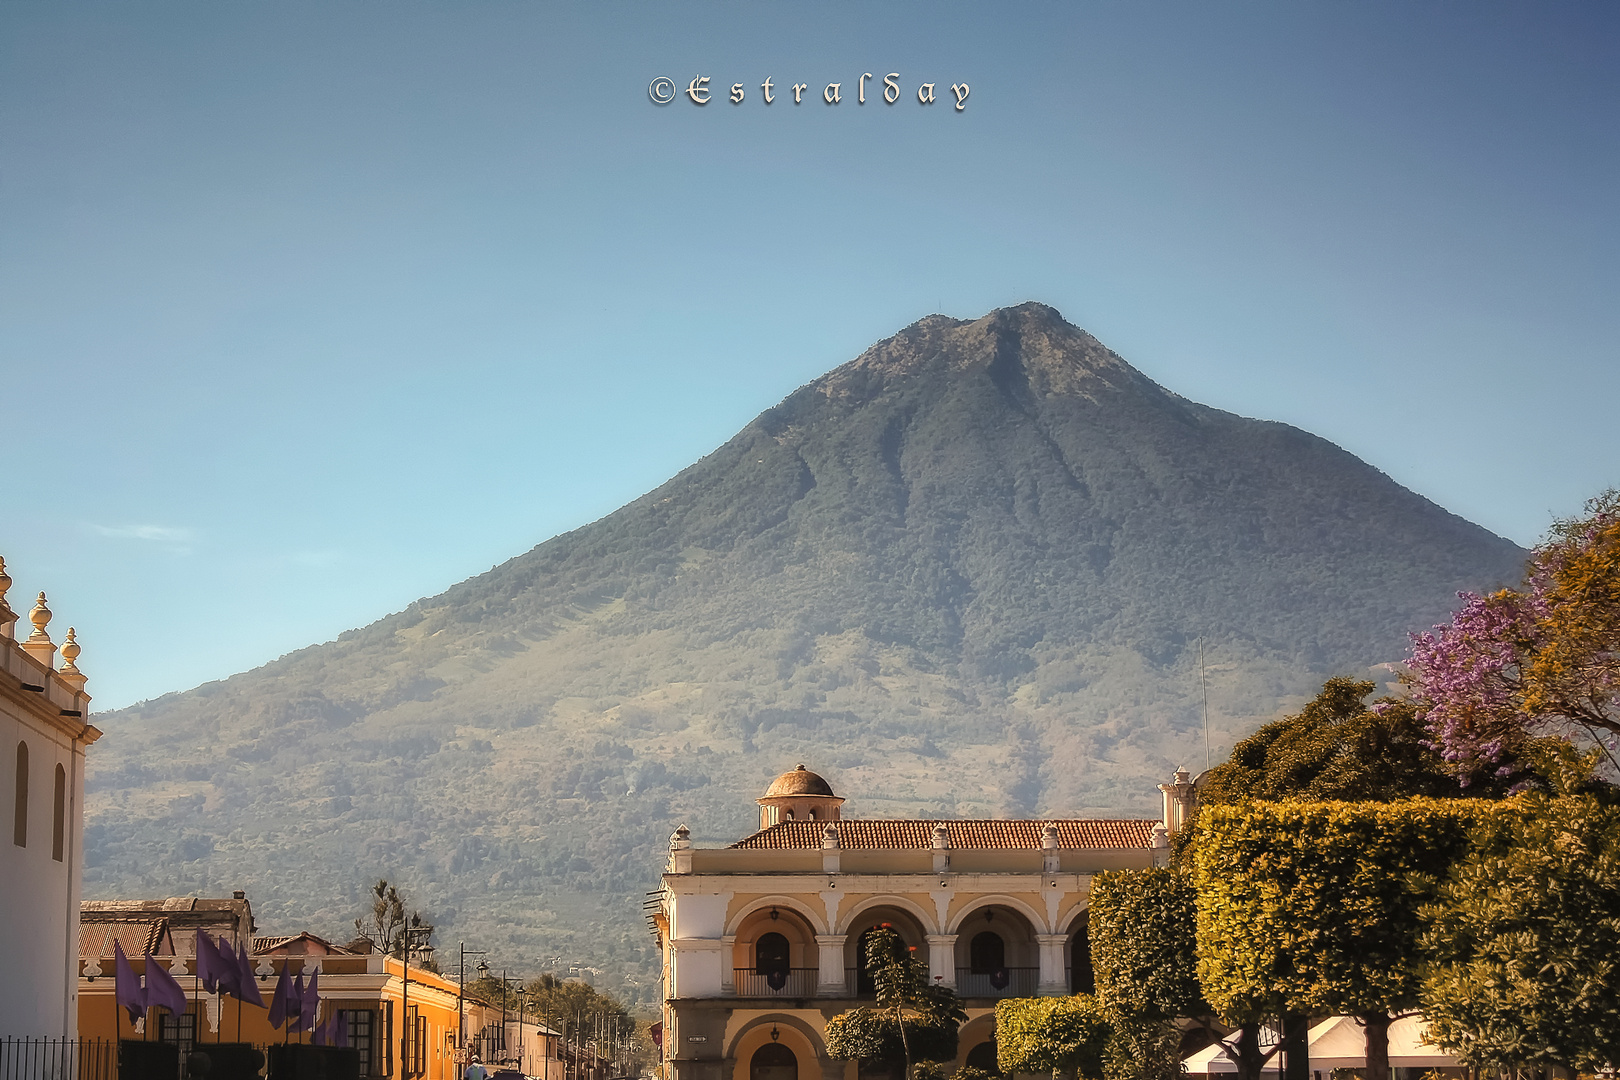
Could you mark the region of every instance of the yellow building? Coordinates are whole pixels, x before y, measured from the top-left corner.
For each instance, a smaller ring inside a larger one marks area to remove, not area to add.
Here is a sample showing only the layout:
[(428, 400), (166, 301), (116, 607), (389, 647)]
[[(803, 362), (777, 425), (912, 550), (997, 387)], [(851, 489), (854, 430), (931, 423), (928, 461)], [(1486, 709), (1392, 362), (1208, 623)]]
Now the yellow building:
[(856, 1066), (828, 1058), (823, 1039), (827, 1020), (873, 995), (861, 962), (863, 935), (877, 924), (890, 924), (928, 962), (933, 979), (956, 990), (967, 1012), (957, 1063), (994, 1067), (993, 1009), (1001, 997), (1064, 994), (1092, 988), (1087, 913), (1091, 877), (1098, 871), (1164, 864), (1170, 837), (1190, 810), (1193, 787), (1185, 770), (1164, 786), (1164, 819), (952, 820), (845, 820), (840, 799), (824, 778), (801, 767), (777, 778), (760, 800), (760, 831), (721, 849), (695, 849), (684, 824), (671, 837), (669, 863), (652, 917), (664, 959), (664, 1080), (859, 1080)]
[[(83, 1038), (145, 1038), (177, 1043), (183, 1052), (215, 1042), (243, 1042), (257, 1045), (310, 1040), (310, 1032), (293, 1035), (269, 1027), (268, 1009), (240, 1005), (235, 999), (202, 992), (196, 981), (196, 935), (203, 931), (249, 947), (261, 995), (268, 1005), (282, 969), (295, 976), (319, 973), (320, 1022), (342, 1010), (349, 1045), (361, 1052), (361, 1076), (378, 1080), (457, 1080), (468, 1054), (457, 1047), (478, 1047), (486, 1063), (505, 1058), (529, 1076), (562, 1080), (561, 1050), (554, 1032), (472, 997), (458, 999), (457, 982), (411, 964), (407, 988), (405, 964), (395, 957), (354, 951), (307, 933), (283, 937), (256, 936), (251, 910), (242, 892), (227, 900), (184, 897), (153, 901), (85, 902), (80, 916), (79, 1033)], [(144, 974), (146, 951), (173, 974), (188, 997), (188, 1012), (176, 1017), (151, 1009), (151, 1029), (135, 1034), (114, 1003), (114, 944), (121, 944), (137, 974)]]

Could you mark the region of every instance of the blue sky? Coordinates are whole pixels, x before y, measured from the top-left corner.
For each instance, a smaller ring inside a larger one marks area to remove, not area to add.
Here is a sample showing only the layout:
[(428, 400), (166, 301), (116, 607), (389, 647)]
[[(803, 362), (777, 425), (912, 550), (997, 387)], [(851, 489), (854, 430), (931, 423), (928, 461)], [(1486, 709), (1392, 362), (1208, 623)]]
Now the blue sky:
[[(1612, 4), (1061, 4), (13, 3), (0, 7), (0, 388), (12, 439), (0, 533), (18, 610), (47, 588), (60, 632), (77, 625), (98, 706), (112, 707), (227, 675), (379, 617), (605, 513), (662, 482), (801, 384), (928, 312), (967, 317), (1030, 298), (1053, 304), (1163, 385), (1215, 407), (1294, 423), (1333, 440), (1440, 504), (1524, 544), (1620, 476), (1614, 430), (1620, 332), (1620, 8)], [(649, 81), (706, 76), (718, 91), (709, 105), (651, 103)], [(901, 102), (853, 102), (861, 72), (900, 72)], [(940, 103), (915, 103), (923, 81), (938, 83)], [(948, 85), (972, 87), (957, 113)]]

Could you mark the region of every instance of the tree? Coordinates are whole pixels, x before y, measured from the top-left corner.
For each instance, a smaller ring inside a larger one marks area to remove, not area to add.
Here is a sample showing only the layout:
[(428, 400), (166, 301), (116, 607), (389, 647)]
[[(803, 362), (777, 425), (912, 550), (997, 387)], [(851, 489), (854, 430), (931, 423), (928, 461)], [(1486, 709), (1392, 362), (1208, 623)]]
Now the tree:
[(877, 1008), (860, 1007), (841, 1014), (826, 1022), (827, 1053), (835, 1059), (879, 1061), (903, 1065), (905, 1078), (912, 1080), (915, 1061), (945, 1061), (956, 1057), (959, 1025), (966, 1017), (953, 990), (931, 983), (927, 967), (887, 923), (866, 934), (865, 969), (872, 975)]
[(1114, 1029), (1099, 1001), (1093, 995), (1076, 995), (1067, 997), (1002, 999), (996, 1005), (996, 1033), (999, 1069), (1004, 1073), (1047, 1073), (1089, 1080), (1104, 1080), (1104, 1054)]
[(1425, 925), (1419, 911), (1437, 895), (1445, 872), (1467, 851), (1473, 824), (1501, 804), (1467, 800), (1412, 799), (1396, 803), (1256, 803), (1206, 808), (1195, 859), (1200, 983), (1216, 1009), (1240, 1021), (1289, 1011), (1354, 1015), (1366, 1030), (1368, 1080), (1389, 1080), (1387, 1028), (1396, 1015), (1419, 1007), (1422, 972), (1418, 939)]
[(1481, 827), (1471, 851), (1424, 913), (1428, 923), (1422, 943), (1434, 959), (1421, 993), (1431, 1039), (1473, 1067), (1563, 1067), (1593, 1073), (1620, 1064), (1620, 811), (1612, 801), (1588, 795), (1537, 796), (1517, 798)]
[(1201, 803), (1208, 805), (1279, 799), (1381, 801), (1419, 795), (1444, 797), (1464, 794), (1438, 753), (1426, 743), (1428, 733), (1412, 701), (1385, 697), (1369, 707), (1363, 703), (1374, 688), (1374, 683), (1334, 676), (1299, 713), (1265, 725), (1235, 746), (1228, 761), (1212, 770), (1200, 790)]
[[(408, 936), (415, 936), (417, 944), (423, 944), (425, 938), (430, 937), (432, 928), (428, 925), (426, 934), (417, 934), (425, 925), (419, 912), (413, 910), (408, 919), (405, 913), (406, 902), (400, 892), (385, 879), (381, 879), (371, 888), (372, 902), (368, 913), (353, 921), (360, 939), (367, 941), (373, 950), (398, 958), (403, 956)], [(436, 971), (438, 967), (425, 958), (416, 962), (425, 968)]]
[[(1180, 1033), (1171, 1021), (1184, 1017), (1207, 1018), (1214, 1012), (1204, 999), (1196, 974), (1196, 892), (1187, 873), (1169, 867), (1105, 872), (1094, 876), (1090, 897), (1090, 936), (1098, 999), (1114, 1029), (1107, 1048), (1105, 1068), (1109, 1078), (1178, 1077)], [(1253, 1064), (1256, 1076), (1262, 1062)]]
[(1588, 502), (1585, 516), (1555, 523), (1546, 542), (1534, 550), (1522, 586), (1485, 595), (1461, 594), (1465, 603), (1449, 622), (1414, 637), (1407, 677), (1413, 697), (1443, 757), (1466, 783), (1493, 776), (1523, 787), (1542, 783), (1535, 767), (1537, 747), (1551, 739), (1601, 748), (1611, 770), (1618, 770), (1616, 742), (1620, 737), (1620, 492), (1610, 490)]

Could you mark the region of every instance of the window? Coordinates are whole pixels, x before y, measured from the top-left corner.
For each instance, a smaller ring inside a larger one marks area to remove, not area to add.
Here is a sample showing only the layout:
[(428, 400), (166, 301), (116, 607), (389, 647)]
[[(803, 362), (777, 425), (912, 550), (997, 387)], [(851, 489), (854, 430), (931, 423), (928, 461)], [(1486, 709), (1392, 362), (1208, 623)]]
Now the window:
[(798, 1066), (797, 1059), (791, 1049), (778, 1042), (764, 1044), (753, 1055), (750, 1065), (750, 1080), (798, 1080)]
[(405, 1022), (405, 1037), (407, 1044), (404, 1054), (404, 1066), (407, 1077), (425, 1075), (427, 1058), (427, 1030), (426, 1019), (420, 1012), (417, 1005), (408, 1005), (406, 1009)]
[(64, 849), (66, 818), (66, 778), (64, 766), (58, 764), (55, 770), (52, 854), (54, 860), (60, 862), (64, 861)]
[(984, 931), (974, 936), (970, 943), (970, 971), (974, 974), (991, 974), (1005, 968), (1005, 942), (996, 932)]
[(183, 1062), (192, 1051), (196, 1041), (196, 1015), (192, 1013), (172, 1014), (166, 1012), (161, 1015), (159, 1041), (178, 1045), (180, 1057)]
[(756, 973), (766, 975), (779, 971), (784, 972), (790, 969), (790, 946), (787, 938), (779, 933), (771, 932), (761, 936), (755, 944)]
[(375, 1075), (377, 1071), (372, 1055), (374, 1022), (374, 1012), (370, 1010), (346, 1010), (343, 1014), (347, 1023), (348, 1046), (358, 1051), (359, 1059), (359, 1072), (361, 1076)]
[(29, 754), (26, 742), (19, 742), (16, 754), (16, 772), (14, 818), (14, 845), (26, 848), (27, 838)]

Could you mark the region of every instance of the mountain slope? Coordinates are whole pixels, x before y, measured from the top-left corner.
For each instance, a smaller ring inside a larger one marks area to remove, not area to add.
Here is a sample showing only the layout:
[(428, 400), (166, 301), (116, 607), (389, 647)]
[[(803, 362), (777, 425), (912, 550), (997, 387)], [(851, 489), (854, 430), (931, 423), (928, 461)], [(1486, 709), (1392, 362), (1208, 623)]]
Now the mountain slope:
[(340, 933), (370, 877), (398, 879), (441, 927), (441, 938), (496, 946), (521, 967), (543, 952), (597, 965), (624, 991), (650, 999), (652, 966), (637, 919), (639, 890), (656, 885), (662, 843), (678, 819), (702, 837), (727, 840), (748, 830), (757, 788), (799, 759), (830, 775), (856, 815), (1072, 813), (1146, 809), (1169, 768), (1203, 761), (1197, 641), (1204, 639), (1215, 745), (1224, 747), (1337, 672), (1361, 673), (1404, 652), (1405, 633), (1445, 615), (1457, 590), (1517, 579), (1524, 552), (1410, 492), (1334, 445), (1287, 425), (1251, 420), (1195, 404), (1159, 387), (1049, 308), (1030, 303), (967, 322), (932, 315), (801, 389), (665, 485), (610, 515), (367, 627), (239, 676), (96, 719), (107, 735), (93, 756), (87, 896), (248, 887), (265, 923)]

